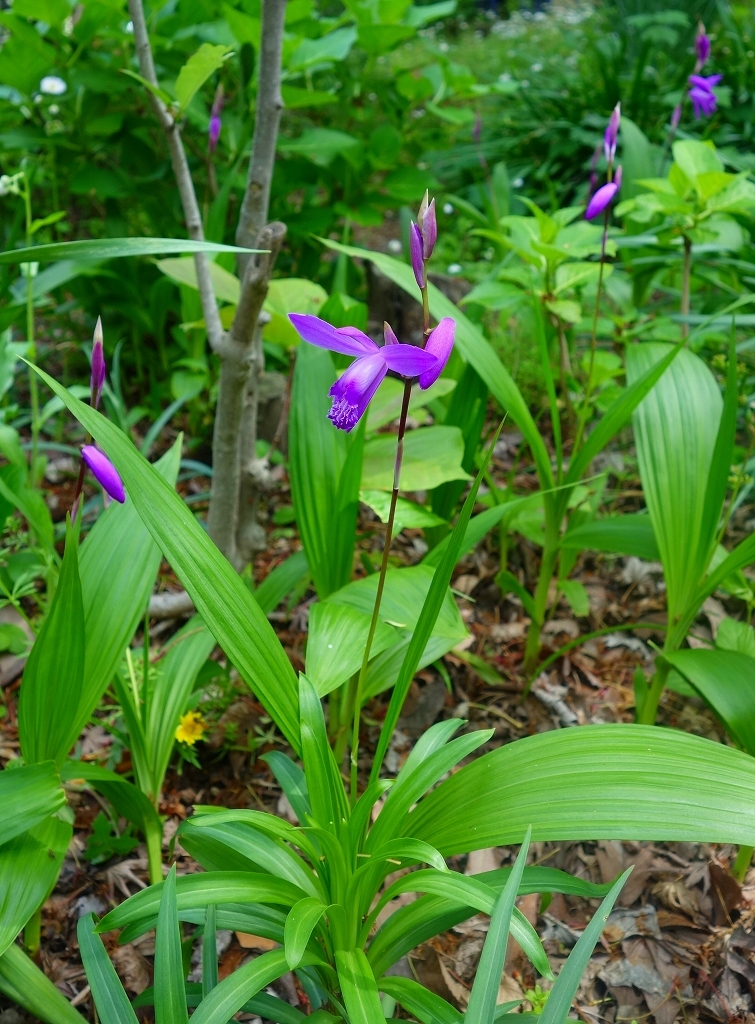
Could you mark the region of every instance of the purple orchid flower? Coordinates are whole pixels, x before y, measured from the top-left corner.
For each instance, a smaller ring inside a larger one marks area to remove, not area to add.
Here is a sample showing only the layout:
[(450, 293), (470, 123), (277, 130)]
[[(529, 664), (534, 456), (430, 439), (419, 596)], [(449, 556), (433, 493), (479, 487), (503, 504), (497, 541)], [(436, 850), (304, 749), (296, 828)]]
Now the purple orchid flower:
[(399, 343), (392, 329), (386, 324), (385, 336), (386, 344), (381, 348), (364, 333), (353, 327), (336, 328), (316, 316), (301, 314), (290, 314), (289, 319), (302, 338), (310, 344), (357, 358), (332, 386), (329, 393), (333, 404), (328, 416), (335, 426), (348, 432), (357, 424), (389, 369), (406, 378), (419, 377), (420, 387), (426, 389), (439, 377), (449, 357), (453, 344), (454, 322), (449, 318), (444, 319), (430, 335), (425, 349), (410, 345)]
[(121, 504), (125, 502), (126, 496), (122, 481), (116, 469), (104, 453), (93, 445), (87, 445), (82, 448), (81, 453), (83, 459), (89, 469), (108, 495)]
[(224, 93), (222, 84), (217, 87), (211, 111), (210, 122), (208, 132), (208, 143), (210, 155), (214, 153), (220, 136), (222, 124), (221, 119), (221, 114), (224, 102)]
[(722, 74), (713, 75), (708, 77), (692, 74), (688, 80), (691, 87), (688, 94), (693, 106), (695, 118), (699, 120), (702, 116), (709, 117), (715, 112), (717, 105), (717, 99), (713, 89), (723, 78)]
[(91, 362), (90, 393), (90, 404), (95, 410), (98, 406), (106, 374), (106, 366), (103, 345), (103, 330), (100, 316), (98, 317), (93, 336), (93, 344)]
[(615, 180), (604, 185), (595, 192), (588, 205), (585, 214), (586, 220), (593, 220), (607, 209), (613, 200), (619, 190), (621, 182), (621, 168), (618, 167)]
[(423, 260), (429, 260), (432, 255), (438, 234), (436, 212), (435, 199), (429, 200), (429, 193), (427, 189), (418, 212), (417, 224), (421, 234), (423, 246)]
[(616, 148), (621, 116), (621, 104), (617, 103), (610, 117), (609, 122), (604, 135), (604, 153), (606, 161), (610, 166), (613, 163), (616, 152)]
[(424, 246), (423, 238), (421, 230), (417, 223), (412, 222), (410, 226), (410, 253), (411, 263), (417, 285), (422, 291), (426, 286), (426, 280), (424, 258), (423, 254)]
[(700, 22), (695, 41), (695, 49), (697, 60), (697, 71), (701, 70), (704, 65), (707, 61), (710, 55), (711, 49), (711, 42), (710, 37), (706, 34), (704, 25)]

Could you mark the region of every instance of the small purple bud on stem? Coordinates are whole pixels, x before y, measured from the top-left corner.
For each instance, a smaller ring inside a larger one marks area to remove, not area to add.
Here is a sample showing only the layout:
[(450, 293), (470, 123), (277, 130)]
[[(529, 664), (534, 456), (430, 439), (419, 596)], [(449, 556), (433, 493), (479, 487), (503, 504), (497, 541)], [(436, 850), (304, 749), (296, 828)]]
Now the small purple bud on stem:
[(418, 213), (417, 222), (422, 239), (423, 247), (423, 259), (428, 260), (432, 255), (437, 238), (437, 223), (435, 199), (429, 201), (429, 194), (427, 189)]
[(419, 227), (416, 223), (412, 222), (410, 226), (410, 252), (411, 262), (417, 284), (420, 289), (424, 289), (426, 285), (425, 268), (423, 254), (423, 239), (421, 231)]
[(618, 185), (615, 180), (602, 186), (592, 197), (586, 209), (585, 216), (586, 220), (592, 220), (605, 211), (613, 200), (618, 190)]
[(208, 145), (210, 154), (214, 153), (220, 136), (222, 124), (221, 119), (221, 114), (224, 102), (224, 92), (222, 83), (218, 85), (211, 110), (211, 115), (208, 133)]
[(610, 117), (609, 122), (604, 135), (604, 153), (607, 163), (611, 164), (615, 157), (618, 134), (620, 125), (621, 111), (621, 106), (618, 102)]
[(709, 58), (711, 50), (711, 43), (710, 38), (706, 33), (704, 24), (699, 21), (695, 43), (695, 49), (697, 60), (697, 66), (696, 70), (700, 71)]
[(106, 372), (103, 344), (103, 330), (100, 316), (98, 317), (93, 336), (93, 343), (91, 363), (90, 392), (91, 396), (90, 401), (92, 407), (97, 408), (105, 378)]
[(616, 169), (613, 181), (615, 182), (617, 192), (620, 190), (623, 176), (623, 170), (622, 165), (618, 165)]
[(116, 469), (104, 453), (91, 444), (82, 448), (81, 452), (82, 458), (94, 476), (109, 496), (120, 503), (125, 503), (126, 496), (122, 481)]
[(675, 131), (680, 123), (682, 111), (682, 106), (679, 102), (675, 107), (672, 113), (671, 120), (671, 127), (672, 131)]

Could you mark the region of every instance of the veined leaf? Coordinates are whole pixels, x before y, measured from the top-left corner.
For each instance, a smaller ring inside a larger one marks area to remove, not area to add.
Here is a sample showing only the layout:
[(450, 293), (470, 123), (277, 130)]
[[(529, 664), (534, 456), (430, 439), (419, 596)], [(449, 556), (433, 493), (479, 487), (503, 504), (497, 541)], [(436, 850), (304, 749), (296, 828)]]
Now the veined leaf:
[(117, 974), (100, 938), (95, 931), (94, 915), (89, 914), (79, 919), (77, 934), (81, 956), (96, 1008), (102, 1024), (137, 1024), (137, 1018)]
[(338, 977), (344, 1000), (351, 1024), (382, 1024), (385, 1020), (380, 1001), (379, 994), (373, 973), (365, 954), (360, 948), (349, 952), (340, 950), (335, 953)]
[(298, 700), (294, 673), (275, 633), (247, 588), (220, 553), (179, 496), (160, 475), (137, 451), (121, 431), (103, 416), (79, 401), (47, 374), (36, 368), (38, 373), (100, 444), (116, 466), (125, 484), (129, 499), (186, 588), (204, 621), (242, 676), (258, 696), (296, 751), (299, 747), (298, 724)]
[(91, 259), (102, 260), (120, 257), (153, 255), (170, 253), (215, 252), (252, 253), (261, 251), (206, 241), (199, 241), (186, 239), (135, 238), (81, 240), (22, 248), (0, 253), (0, 264), (32, 261), (47, 262), (62, 259)]
[(94, 763), (72, 760), (65, 761), (61, 767), (62, 778), (67, 782), (82, 780), (91, 784), (93, 788), (104, 795), (122, 816), (134, 824), (147, 835), (157, 833), (162, 837), (162, 825), (155, 809), (146, 794), (120, 775)]
[[(343, 684), (360, 669), (364, 649), (370, 629), (371, 617), (353, 606), (332, 601), (316, 602), (310, 609), (309, 628), (306, 653), (306, 671), (319, 696), (324, 696)], [(401, 638), (396, 628), (379, 620), (371, 648), (373, 658)]]
[(284, 944), (286, 959), (290, 970), (296, 969), (301, 961), (313, 931), (322, 917), (326, 912), (327, 908), (318, 898), (308, 897), (296, 903), (287, 916), (284, 935)]
[(287, 797), (300, 823), (304, 824), (307, 816), (312, 813), (306, 776), (299, 766), (284, 754), (278, 751), (272, 751), (262, 755), (261, 759), (267, 763)]
[(224, 45), (215, 45), (205, 42), (199, 48), (180, 69), (175, 85), (175, 95), (181, 110), (185, 111), (196, 93), (215, 71), (221, 68), (232, 53), (232, 49)]
[(380, 979), (378, 983), (379, 989), (394, 998), (411, 1014), (424, 1024), (462, 1024), (463, 1015), (445, 1000), (414, 980), (396, 976), (387, 976)]
[(59, 810), (67, 802), (54, 761), (46, 762), (0, 771), (0, 805), (4, 809), (0, 825), (0, 844), (6, 843), (37, 825), (44, 819)]
[(328, 741), (322, 706), (318, 694), (306, 676), (300, 675), (300, 702), (301, 712), (300, 729), (304, 767), (310, 789), (313, 818), (321, 828), (338, 835), (341, 828), (341, 822), (348, 819), (348, 807), (342, 780)]
[(535, 840), (600, 838), (721, 842), (749, 845), (752, 839), (752, 817), (755, 810), (755, 760), (742, 752), (702, 738), (665, 728), (614, 724), (555, 731), (518, 740), (483, 756), (442, 783), (410, 813), (407, 834), (425, 840), (446, 856), (492, 846), (511, 844), (531, 822)]
[(562, 547), (580, 550), (590, 550), (635, 556), (648, 561), (657, 561), (660, 557), (651, 520), (648, 515), (632, 514), (626, 514), (617, 516), (594, 520), (567, 530), (562, 541)]
[[(283, 950), (274, 950), (263, 954), (239, 968), (218, 984), (202, 1002), (192, 1016), (192, 1020), (197, 1024), (225, 1024), (244, 1006), (246, 1002), (289, 970)], [(305, 955), (303, 963), (311, 963), (311, 959)]]
[(305, 551), (297, 551), (290, 555), (270, 572), (258, 587), (254, 590), (253, 594), (262, 611), (266, 614), (274, 610), (287, 595), (303, 580), (309, 577), (309, 571)]
[(36, 1017), (51, 1024), (85, 1024), (85, 1020), (55, 986), (24, 952), (20, 947), (12, 943), (0, 958), (0, 990), (14, 1002)]
[(155, 960), (155, 1024), (188, 1024), (188, 1015), (184, 993), (184, 977), (180, 929), (177, 913), (176, 890), (176, 868), (174, 864), (162, 886), (156, 933)]

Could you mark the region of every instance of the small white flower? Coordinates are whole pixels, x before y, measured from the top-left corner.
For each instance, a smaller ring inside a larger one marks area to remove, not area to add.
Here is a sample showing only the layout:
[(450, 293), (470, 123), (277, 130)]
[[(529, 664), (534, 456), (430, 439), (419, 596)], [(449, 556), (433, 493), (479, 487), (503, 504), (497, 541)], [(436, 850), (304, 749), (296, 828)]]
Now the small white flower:
[(52, 95), (56, 96), (64, 94), (67, 90), (67, 84), (62, 78), (55, 76), (45, 76), (40, 83), (40, 92), (47, 95)]

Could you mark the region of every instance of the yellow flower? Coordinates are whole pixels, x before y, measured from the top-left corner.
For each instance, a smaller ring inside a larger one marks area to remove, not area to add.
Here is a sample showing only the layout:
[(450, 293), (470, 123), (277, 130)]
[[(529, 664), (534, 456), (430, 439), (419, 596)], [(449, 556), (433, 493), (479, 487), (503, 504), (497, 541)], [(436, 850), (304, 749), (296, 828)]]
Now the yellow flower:
[(201, 739), (208, 726), (199, 712), (195, 711), (190, 711), (181, 717), (180, 723), (175, 732), (175, 739), (188, 745), (193, 746), (197, 740)]

